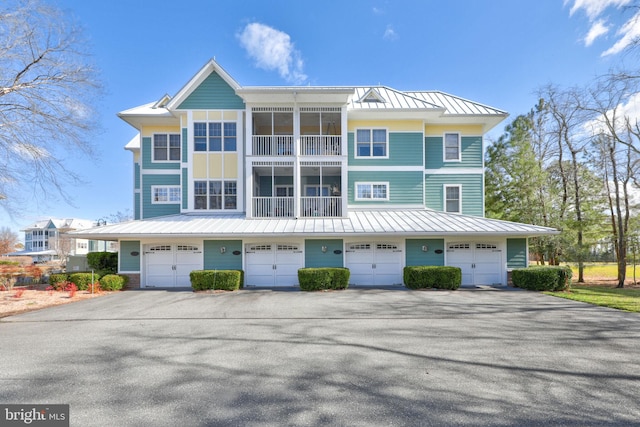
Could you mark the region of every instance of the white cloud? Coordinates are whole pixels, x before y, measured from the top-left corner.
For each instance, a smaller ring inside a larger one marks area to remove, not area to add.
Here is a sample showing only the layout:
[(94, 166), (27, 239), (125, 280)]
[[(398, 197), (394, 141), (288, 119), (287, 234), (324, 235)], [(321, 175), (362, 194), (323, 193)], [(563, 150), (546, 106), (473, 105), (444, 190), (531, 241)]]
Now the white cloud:
[(610, 48), (603, 52), (602, 56), (617, 54), (636, 41), (640, 38), (640, 12), (638, 12), (630, 19), (617, 31), (617, 35), (621, 36), (619, 40)]
[(242, 47), (246, 50), (250, 57), (255, 60), (256, 66), (266, 70), (277, 70), (280, 76), (290, 83), (297, 84), (301, 84), (307, 79), (307, 75), (303, 73), (304, 64), (299, 51), (296, 50), (288, 34), (266, 25), (259, 23), (250, 23), (238, 34), (238, 38)]
[(384, 33), (383, 38), (386, 40), (394, 40), (398, 38), (398, 36), (396, 32), (391, 25), (387, 25), (386, 29)]
[(604, 35), (608, 33), (609, 29), (605, 24), (605, 20), (599, 20), (594, 22), (584, 40), (586, 48), (588, 47), (599, 37)]
[[(584, 10), (590, 20), (593, 21), (604, 12), (604, 10), (612, 6), (617, 8), (628, 5), (633, 0), (574, 0), (573, 5), (570, 10), (570, 16), (573, 16), (574, 13), (580, 10)], [(565, 4), (569, 2), (571, 0), (565, 0)]]

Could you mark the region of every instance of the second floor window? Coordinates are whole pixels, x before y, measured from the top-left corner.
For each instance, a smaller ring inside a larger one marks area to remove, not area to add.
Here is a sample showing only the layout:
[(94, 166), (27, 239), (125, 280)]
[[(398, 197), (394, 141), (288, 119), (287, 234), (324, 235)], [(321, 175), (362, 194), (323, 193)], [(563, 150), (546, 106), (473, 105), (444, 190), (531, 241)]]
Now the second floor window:
[(178, 203), (181, 201), (181, 192), (179, 186), (152, 186), (152, 204)]
[(153, 161), (180, 161), (180, 157), (181, 147), (179, 134), (153, 134)]
[(194, 151), (225, 152), (233, 152), (237, 151), (237, 126), (235, 122), (194, 122)]
[(388, 146), (387, 133), (386, 129), (358, 129), (356, 132), (356, 148), (355, 157), (375, 157), (388, 158)]
[(458, 184), (454, 186), (444, 186), (445, 196), (445, 211), (452, 213), (461, 213), (461, 188)]
[(445, 133), (444, 136), (444, 161), (461, 161), (460, 154), (460, 135), (457, 133)]
[(388, 200), (388, 183), (356, 183), (356, 200)]
[(197, 210), (237, 210), (237, 182), (234, 180), (212, 180), (210, 181), (194, 181), (194, 208)]

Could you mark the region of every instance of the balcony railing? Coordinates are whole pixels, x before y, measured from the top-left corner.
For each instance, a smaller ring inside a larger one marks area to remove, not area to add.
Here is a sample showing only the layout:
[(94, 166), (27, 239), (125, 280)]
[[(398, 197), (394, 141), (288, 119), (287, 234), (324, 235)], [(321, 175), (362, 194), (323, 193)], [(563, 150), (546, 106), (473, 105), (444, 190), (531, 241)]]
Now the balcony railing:
[(294, 148), (292, 135), (280, 135), (276, 136), (252, 136), (252, 149), (253, 155), (262, 156), (290, 156), (294, 154), (293, 149)]
[(254, 218), (269, 217), (295, 217), (294, 206), (294, 197), (253, 197), (253, 207), (252, 212)]
[(332, 196), (325, 196), (321, 197), (301, 197), (301, 217), (342, 217), (342, 199), (340, 196), (336, 197)]
[(331, 136), (308, 135), (300, 137), (301, 145), (300, 154), (306, 156), (337, 156), (341, 155), (341, 136), (337, 135)]

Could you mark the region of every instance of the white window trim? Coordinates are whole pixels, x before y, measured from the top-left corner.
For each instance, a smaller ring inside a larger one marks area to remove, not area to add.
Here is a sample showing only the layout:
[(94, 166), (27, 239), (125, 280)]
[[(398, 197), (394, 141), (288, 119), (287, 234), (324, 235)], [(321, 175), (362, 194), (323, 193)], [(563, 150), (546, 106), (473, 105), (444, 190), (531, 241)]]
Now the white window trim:
[[(153, 163), (171, 163), (182, 162), (182, 135), (178, 132), (170, 132), (168, 133), (153, 133), (151, 140), (151, 158)], [(166, 146), (167, 160), (157, 160), (155, 157), (155, 147), (154, 143), (156, 135), (165, 135), (167, 138), (167, 148)], [(180, 140), (179, 150), (180, 148), (180, 159), (176, 160), (170, 160), (171, 144), (170, 146), (171, 135), (177, 135)]]
[[(449, 213), (460, 214), (462, 213), (462, 185), (458, 184), (445, 184), (443, 187), (443, 212)], [(447, 188), (458, 188), (458, 192), (459, 196), (458, 201), (458, 212), (451, 211), (447, 211)]]
[[(444, 132), (442, 138), (443, 158), (443, 162), (460, 162), (462, 161), (461, 156), (462, 158), (461, 141), (462, 137), (460, 132)], [(457, 135), (458, 139), (458, 158), (454, 159), (447, 159), (446, 156), (446, 136), (452, 134), (453, 134)]]
[[(389, 157), (390, 146), (389, 141), (389, 132), (388, 128), (384, 127), (363, 127), (354, 129), (354, 159), (388, 159)], [(374, 130), (384, 130), (386, 134), (386, 145), (385, 156), (373, 156), (373, 138), (372, 131)], [(370, 151), (371, 155), (367, 156), (358, 156), (358, 143), (357, 136), (359, 130), (367, 130), (371, 132)]]
[[(206, 182), (206, 187), (207, 191), (206, 195), (207, 201), (207, 209), (195, 209), (195, 192), (191, 190), (190, 194), (192, 198), (193, 208), (193, 212), (236, 212), (240, 211), (240, 192), (239, 179), (196, 179), (192, 181), (192, 186), (195, 187), (195, 182)], [(221, 182), (221, 190), (222, 204), (220, 209), (213, 209), (209, 208), (211, 195), (209, 191), (211, 182)], [(225, 208), (225, 182), (236, 182), (236, 209), (229, 209)]]
[[(155, 185), (151, 187), (151, 204), (181, 204), (182, 200), (181, 187), (178, 185)], [(168, 201), (156, 201), (154, 195), (156, 189), (167, 189), (167, 195)], [(180, 190), (179, 197), (179, 201), (171, 201), (169, 195), (170, 197), (170, 189), (176, 189)]]
[[(359, 201), (390, 201), (390, 189), (389, 182), (354, 182), (354, 200)], [(369, 185), (371, 188), (371, 198), (364, 198), (358, 197), (358, 185)], [(373, 189), (373, 185), (382, 185), (386, 186), (386, 198), (374, 198), (373, 195), (374, 194)]]

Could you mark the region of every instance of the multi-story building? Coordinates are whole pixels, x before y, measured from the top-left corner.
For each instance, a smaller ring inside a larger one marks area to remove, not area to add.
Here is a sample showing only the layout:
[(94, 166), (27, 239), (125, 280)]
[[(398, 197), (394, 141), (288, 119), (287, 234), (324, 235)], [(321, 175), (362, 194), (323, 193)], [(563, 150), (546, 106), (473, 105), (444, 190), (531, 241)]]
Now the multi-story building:
[(119, 116), (139, 132), (125, 147), (133, 153), (134, 168), (133, 187), (134, 221), (80, 232), (79, 236), (120, 241), (119, 269), (142, 287), (189, 286), (188, 273), (195, 269), (244, 269), (246, 286), (297, 285), (297, 270), (302, 267), (336, 266), (349, 268), (353, 285), (401, 285), (404, 265), (451, 265), (463, 268), (463, 285), (506, 284), (508, 268), (527, 266), (527, 237), (553, 233), (553, 229), (484, 218), (484, 135), (508, 116), (504, 111), (438, 91), (400, 91), (387, 87), (242, 87), (212, 59), (175, 96), (120, 112)]

